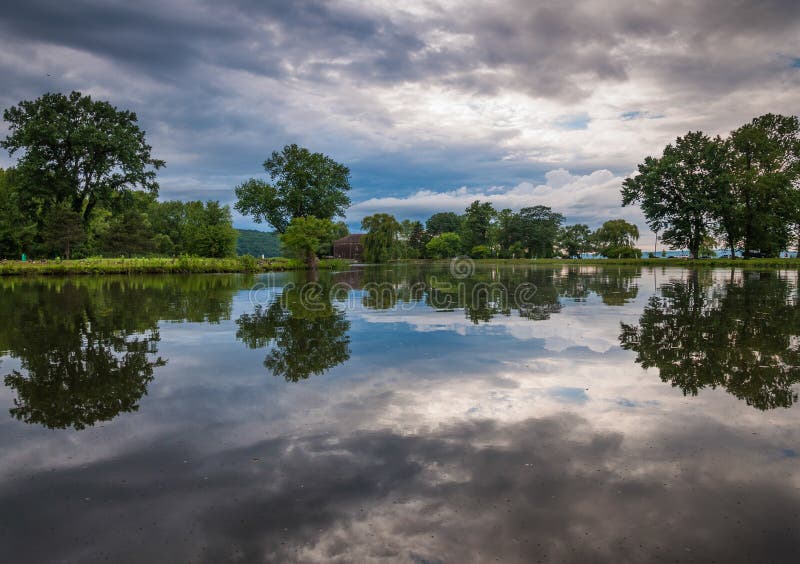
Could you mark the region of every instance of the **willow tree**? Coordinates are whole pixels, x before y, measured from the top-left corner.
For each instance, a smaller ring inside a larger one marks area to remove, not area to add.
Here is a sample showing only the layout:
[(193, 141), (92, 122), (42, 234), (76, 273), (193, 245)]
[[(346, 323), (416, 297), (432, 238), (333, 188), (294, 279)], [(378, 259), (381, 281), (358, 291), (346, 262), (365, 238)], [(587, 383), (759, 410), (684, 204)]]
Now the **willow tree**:
[(363, 243), (365, 259), (369, 262), (384, 262), (397, 258), (400, 250), (398, 237), (402, 229), (400, 223), (391, 214), (379, 213), (364, 218), (361, 225), (362, 229), (367, 230)]

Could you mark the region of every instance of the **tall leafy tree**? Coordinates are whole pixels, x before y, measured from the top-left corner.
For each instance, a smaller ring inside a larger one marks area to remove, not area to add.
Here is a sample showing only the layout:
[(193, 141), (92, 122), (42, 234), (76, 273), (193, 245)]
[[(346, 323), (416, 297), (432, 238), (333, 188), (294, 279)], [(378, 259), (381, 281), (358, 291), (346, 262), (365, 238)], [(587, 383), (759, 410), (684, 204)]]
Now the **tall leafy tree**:
[(65, 259), (70, 259), (72, 249), (86, 239), (86, 234), (79, 214), (68, 207), (61, 205), (52, 208), (45, 217), (42, 234), (45, 245), (51, 250), (59, 253), (63, 251)]
[(409, 226), (407, 244), (410, 250), (410, 255), (413, 258), (417, 258), (424, 257), (426, 251), (425, 246), (430, 239), (421, 221), (412, 221)]
[(151, 156), (151, 146), (146, 143), (145, 132), (139, 128), (136, 113), (119, 109), (104, 101), (97, 101), (78, 92), (68, 94), (48, 93), (33, 101), (25, 101), (5, 110), (3, 116), (8, 124), (9, 134), (0, 143), (11, 155), (21, 153), (16, 166), (18, 176), (26, 198), (32, 198), (48, 209), (52, 205), (67, 205), (76, 213), (81, 215), (83, 223), (87, 225), (96, 206), (110, 203), (115, 195), (138, 188), (156, 194), (158, 190), (156, 171), (166, 163)]
[(557, 243), (561, 225), (564, 220), (564, 215), (553, 211), (550, 207), (540, 205), (532, 207), (522, 208), (511, 222), (512, 232), (519, 237), (518, 240), (527, 251), (529, 256), (539, 258), (548, 258), (554, 256), (554, 248)]
[(458, 233), (461, 229), (461, 217), (457, 214), (453, 212), (439, 212), (432, 215), (426, 222), (426, 230), (431, 237), (444, 233), (451, 232)]
[(471, 252), (472, 249), (477, 246), (488, 246), (490, 242), (491, 228), (492, 221), (497, 214), (490, 202), (481, 202), (477, 199), (467, 207), (461, 221), (461, 228), (460, 232), (462, 244), (467, 252)]
[(567, 253), (568, 257), (580, 257), (580, 255), (587, 252), (592, 248), (591, 239), (591, 231), (588, 225), (582, 224), (576, 224), (563, 227), (560, 233), (559, 244)]
[(720, 168), (719, 153), (715, 145), (719, 141), (713, 141), (700, 131), (687, 133), (665, 148), (660, 158), (647, 157), (638, 167), (638, 175), (625, 179), (622, 189), (623, 206), (639, 203), (651, 229), (662, 233), (661, 240), (677, 248), (688, 248), (692, 257), (697, 259), (702, 242), (712, 233), (715, 220), (714, 211), (717, 197), (723, 188)]
[(323, 219), (332, 219), (343, 215), (350, 202), (347, 192), (351, 189), (349, 168), (320, 153), (314, 153), (295, 144), (284, 146), (281, 152), (275, 151), (263, 164), (271, 182), (253, 178), (236, 187), (237, 202), (233, 207), (242, 214), (252, 216), (256, 223), (267, 222), (280, 233), (284, 233), (293, 218), (313, 216)]
[(743, 241), (745, 257), (754, 251), (773, 256), (789, 246), (790, 229), (798, 223), (800, 178), (800, 120), (795, 116), (767, 114), (756, 118), (731, 133), (727, 146), (732, 217), (739, 220), (739, 232)]
[(18, 186), (14, 181), (13, 170), (4, 170), (0, 167), (0, 258), (19, 258), (22, 252), (30, 252), (33, 241), (37, 231), (36, 218), (30, 213), (26, 213), (22, 206), (22, 201)]
[(398, 238), (402, 228), (399, 222), (391, 214), (379, 213), (363, 218), (361, 226), (367, 232), (363, 239), (364, 255), (367, 262), (385, 262), (399, 257), (400, 249)]

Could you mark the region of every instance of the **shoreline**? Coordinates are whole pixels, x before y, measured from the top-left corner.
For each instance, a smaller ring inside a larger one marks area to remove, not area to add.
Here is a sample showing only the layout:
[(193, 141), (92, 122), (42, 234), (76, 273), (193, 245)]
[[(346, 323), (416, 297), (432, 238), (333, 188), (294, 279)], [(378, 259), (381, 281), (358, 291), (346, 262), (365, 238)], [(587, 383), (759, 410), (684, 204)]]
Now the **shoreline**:
[[(308, 267), (300, 260), (284, 258), (256, 259), (248, 256), (229, 258), (171, 257), (167, 258), (102, 258), (59, 260), (25, 261), (0, 261), (0, 276), (55, 275), (160, 274), (223, 273), (254, 273), (304, 270)], [(318, 269), (334, 269), (343, 267), (345, 263), (340, 260), (320, 260)]]
[[(161, 258), (100, 258), (65, 260), (21, 261), (0, 261), (0, 276), (51, 275), (157, 274), (224, 273), (257, 273), (307, 270), (307, 266), (297, 259), (283, 258), (258, 259), (247, 256), (232, 258), (203, 258), (193, 257)], [(777, 268), (800, 269), (800, 258), (706, 259), (693, 260), (681, 258), (617, 259), (554, 259), (468, 259), (480, 266), (591, 266), (600, 267), (607, 266), (709, 268)], [(450, 265), (451, 259), (408, 259), (382, 263), (385, 265)], [(340, 259), (321, 259), (317, 267), (323, 270), (344, 269), (353, 263)], [(466, 260), (463, 256), (457, 260)]]

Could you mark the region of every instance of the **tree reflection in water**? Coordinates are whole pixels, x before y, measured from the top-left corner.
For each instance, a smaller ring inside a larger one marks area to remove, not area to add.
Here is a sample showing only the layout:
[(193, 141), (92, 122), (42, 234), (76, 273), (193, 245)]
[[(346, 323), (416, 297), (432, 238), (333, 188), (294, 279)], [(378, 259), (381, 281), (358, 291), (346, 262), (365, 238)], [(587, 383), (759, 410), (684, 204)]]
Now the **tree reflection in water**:
[(727, 282), (714, 284), (706, 274), (691, 271), (687, 280), (674, 280), (662, 286), (660, 295), (651, 297), (636, 327), (623, 323), (619, 339), (623, 348), (637, 352), (636, 362), (646, 368), (655, 367), (659, 369), (661, 379), (679, 388), (687, 395), (697, 395), (700, 389), (721, 387), (759, 410), (790, 406), (797, 401), (797, 394), (792, 388), (800, 379), (800, 307), (797, 302), (797, 287), (775, 272), (732, 274)]
[(109, 421), (122, 412), (136, 411), (154, 376), (154, 370), (167, 362), (157, 355), (160, 338), (158, 320), (216, 322), (229, 317), (233, 293), (250, 281), (234, 277), (117, 277), (5, 281), (0, 296), (0, 316), (4, 321), (0, 330), (0, 352), (19, 359), (21, 368), (5, 375), (3, 382), (17, 393), (10, 414), (18, 420), (51, 428), (83, 429), (98, 422)]
[(350, 359), (350, 338), (348, 334), (350, 324), (343, 311), (334, 306), (331, 300), (331, 285), (327, 283), (312, 282), (302, 286), (288, 285), (271, 303), (257, 305), (253, 313), (243, 314), (235, 321), (238, 326), (236, 337), (253, 350), (272, 346), (264, 361), (264, 366), (276, 376), (283, 377), (286, 381), (295, 382), (306, 379), (313, 375), (320, 375)]

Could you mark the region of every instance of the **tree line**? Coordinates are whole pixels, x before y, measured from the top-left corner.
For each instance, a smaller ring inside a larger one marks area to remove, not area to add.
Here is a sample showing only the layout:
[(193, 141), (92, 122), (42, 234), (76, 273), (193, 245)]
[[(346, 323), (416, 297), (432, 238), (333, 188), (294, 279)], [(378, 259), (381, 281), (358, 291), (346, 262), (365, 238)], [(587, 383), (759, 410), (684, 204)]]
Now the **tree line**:
[[(462, 214), (443, 212), (432, 215), (427, 221), (399, 220), (390, 214), (378, 213), (362, 219), (364, 258), (370, 262), (384, 262), (397, 259), (440, 258), (467, 255), (477, 258), (548, 258), (556, 256), (576, 257), (588, 252), (596, 252), (609, 257), (633, 258), (641, 256), (641, 251), (634, 246), (639, 237), (638, 227), (622, 219), (609, 220), (593, 232), (586, 224), (564, 225), (565, 217), (546, 206), (526, 207), (517, 212), (509, 209), (495, 210), (490, 202), (474, 201)], [(332, 241), (348, 234), (347, 226), (342, 222), (334, 223), (334, 218), (343, 217), (349, 204), (350, 170), (321, 153), (313, 153), (296, 145), (287, 145), (280, 151), (275, 151), (263, 165), (271, 180), (250, 179), (235, 188), (237, 201), (234, 207), (258, 223), (268, 223), (279, 233), (286, 250), (314, 265), (318, 256), (330, 253)]]
[(216, 201), (159, 201), (156, 173), (166, 163), (153, 157), (134, 113), (117, 109), (107, 102), (94, 100), (77, 92), (66, 94), (46, 94), (34, 101), (25, 101), (3, 112), (10, 133), (0, 143), (12, 156), (18, 154), (16, 166), (0, 172), (0, 258), (19, 258), (22, 254), (47, 257), (126, 256), (187, 254), (211, 257), (227, 257), (235, 254), (237, 231), (233, 228), (230, 209)]
[[(237, 235), (229, 208), (216, 201), (159, 201), (156, 175), (166, 162), (154, 158), (135, 114), (73, 91), (70, 95), (48, 93), (33, 101), (24, 101), (4, 111), (9, 133), (0, 145), (18, 159), (14, 167), (0, 172), (0, 257), (12, 258), (24, 253), (40, 256), (163, 255), (186, 254), (217, 257), (235, 255)], [(722, 137), (711, 138), (701, 132), (690, 132), (666, 147), (660, 157), (648, 157), (622, 185), (622, 205), (640, 204), (649, 226), (671, 248), (688, 248), (694, 259), (723, 241), (733, 257), (741, 249), (745, 256), (776, 256), (800, 238), (800, 130), (797, 117), (766, 114)], [(490, 202), (474, 201), (462, 213), (440, 212), (423, 221), (401, 220), (382, 212), (362, 218), (365, 258), (372, 263), (405, 258), (445, 258), (463, 254), (476, 258), (527, 258), (574, 257), (591, 252), (614, 258), (637, 258), (638, 227), (622, 219), (610, 220), (594, 231), (586, 224), (565, 224), (565, 216), (544, 205), (496, 211)], [(350, 168), (326, 156), (292, 144), (272, 153), (263, 164), (268, 179), (253, 178), (235, 187), (235, 209), (255, 222), (269, 224), (279, 236), (285, 251), (315, 266), (319, 256), (331, 254), (333, 241), (349, 233), (343, 218), (350, 203)]]
[(451, 211), (435, 213), (426, 222), (407, 220), (399, 221), (389, 214), (376, 214), (364, 218), (361, 227), (367, 231), (363, 242), (366, 261), (383, 262), (388, 260), (426, 258), (439, 259), (465, 255), (475, 258), (533, 258), (578, 257), (587, 253), (598, 253), (605, 257), (624, 258), (636, 258), (641, 256), (641, 251), (633, 246), (640, 236), (637, 226), (622, 219), (609, 220), (593, 232), (586, 224), (564, 225), (564, 216), (547, 206), (526, 207), (516, 212), (510, 209), (495, 210), (490, 202), (476, 200), (469, 205), (461, 215)]

